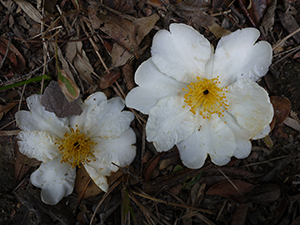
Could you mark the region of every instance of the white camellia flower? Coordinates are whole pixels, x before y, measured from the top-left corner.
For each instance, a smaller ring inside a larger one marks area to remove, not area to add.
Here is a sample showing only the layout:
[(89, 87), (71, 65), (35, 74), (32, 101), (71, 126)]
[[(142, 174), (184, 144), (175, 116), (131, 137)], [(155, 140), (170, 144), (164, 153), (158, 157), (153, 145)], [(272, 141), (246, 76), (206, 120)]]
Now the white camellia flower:
[(133, 160), (136, 154), (136, 149), (134, 145), (136, 141), (136, 137), (133, 131), (129, 126), (134, 117), (133, 113), (126, 111), (122, 111), (125, 105), (123, 100), (117, 97), (108, 100), (103, 92), (98, 92), (89, 96), (84, 103), (81, 102), (82, 113), (78, 116), (71, 116), (64, 118), (59, 118), (53, 113), (45, 110), (45, 107), (40, 104), (41, 95), (33, 95), (26, 99), (30, 111), (19, 111), (16, 115), (16, 121), (21, 130), (17, 137), (20, 152), (31, 158), (35, 158), (42, 162), (38, 170), (32, 173), (30, 178), (33, 185), (42, 189), (41, 194), (42, 201), (48, 204), (56, 204), (64, 197), (72, 193), (75, 181), (76, 173), (76, 166), (83, 165), (95, 183), (104, 191), (108, 191), (108, 186), (106, 177), (117, 171), (118, 167), (112, 164), (112, 162), (122, 167), (130, 164)]
[(262, 138), (270, 132), (269, 124), (273, 116), (273, 109), (267, 92), (254, 81), (265, 75), (271, 63), (272, 51), (270, 44), (265, 41), (256, 42), (260, 34), (256, 28), (248, 28), (236, 31), (220, 39), (215, 52), (207, 39), (191, 27), (183, 24), (170, 24), (170, 31), (160, 29), (154, 37), (151, 51), (152, 57), (140, 65), (135, 74), (135, 81), (139, 86), (131, 90), (125, 100), (127, 106), (136, 109), (149, 116), (146, 128), (147, 141), (153, 142), (158, 152), (167, 151), (177, 145), (183, 164), (190, 168), (195, 169), (202, 167), (208, 154), (213, 162), (218, 165), (224, 165), (228, 163), (231, 157), (244, 158), (248, 156), (251, 150), (251, 144), (250, 139)]

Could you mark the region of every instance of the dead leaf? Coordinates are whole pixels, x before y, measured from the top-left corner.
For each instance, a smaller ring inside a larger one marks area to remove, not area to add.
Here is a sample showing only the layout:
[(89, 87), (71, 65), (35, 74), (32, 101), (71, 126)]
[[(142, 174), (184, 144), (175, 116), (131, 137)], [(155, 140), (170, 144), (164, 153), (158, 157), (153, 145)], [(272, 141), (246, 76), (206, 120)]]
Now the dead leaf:
[(164, 153), (159, 153), (157, 154), (148, 162), (144, 171), (145, 177), (145, 181), (148, 182), (149, 182), (152, 176), (154, 169), (155, 171), (156, 166), (158, 163), (160, 159)]
[(182, 184), (179, 184), (173, 187), (168, 189), (169, 192), (176, 196), (180, 194), (178, 193), (180, 193), (182, 188)]
[[(154, 14), (149, 17), (137, 18), (133, 18), (133, 24), (135, 25), (136, 29), (137, 36), (136, 37), (138, 46), (145, 37), (153, 28), (160, 17), (156, 14)], [(112, 56), (112, 63), (114, 67), (118, 67), (124, 65), (129, 59), (133, 57), (133, 55), (128, 51), (118, 44), (116, 42), (113, 46), (111, 54)]]
[(41, 163), (37, 160), (33, 158), (29, 158), (25, 155), (22, 154), (19, 150), (19, 148), (17, 144), (14, 151), (15, 158), (14, 165), (15, 184), (16, 183), (18, 183), (29, 170), (31, 167), (32, 166), (36, 166), (40, 164)]
[(80, 91), (77, 85), (76, 84), (64, 70), (59, 70), (58, 81), (59, 86), (68, 101), (71, 102), (79, 98)]
[(252, 25), (256, 26), (260, 24), (263, 17), (267, 9), (267, 0), (252, 0), (249, 4), (249, 2), (245, 0), (240, 0), (242, 1), (239, 1), (241, 8), (245, 10), (243, 10), (244, 13), (250, 21)]
[(133, 23), (135, 25), (136, 29), (137, 37), (136, 35), (137, 42), (139, 45), (144, 38), (153, 28), (156, 23), (160, 18), (158, 15), (159, 14), (152, 14), (151, 16), (147, 17), (138, 18), (134, 18)]
[(124, 77), (124, 81), (128, 90), (130, 90), (134, 88), (135, 87), (134, 76), (133, 70), (132, 66), (128, 63), (126, 63), (122, 68), (122, 72)]
[[(164, 5), (161, 1), (157, 0), (147, 0), (145, 4), (147, 4), (159, 9), (166, 11), (167, 11), (166, 7)], [(169, 4), (169, 0), (165, 0), (166, 3)]]
[(18, 5), (30, 18), (39, 23), (42, 23), (42, 16), (37, 9), (33, 7), (33, 6), (30, 2), (23, 0), (15, 0), (15, 1)]
[(284, 122), (284, 124), (300, 132), (300, 123), (296, 120), (290, 117), (287, 117)]
[(300, 223), (300, 217), (299, 215), (296, 219), (295, 218), (291, 224), (292, 225), (299, 225)]
[[(278, 14), (280, 21), (285, 30), (287, 30), (289, 34), (290, 33), (291, 33), (299, 28), (299, 25), (293, 15), (290, 14), (288, 10), (286, 13), (285, 13), (279, 10), (278, 10), (277, 14)], [(300, 34), (299, 32), (292, 36), (296, 41), (299, 45), (300, 41)]]
[(277, 0), (273, 0), (270, 6), (268, 7), (267, 11), (264, 16), (262, 20), (261, 26), (259, 28), (263, 36), (266, 37), (269, 31), (271, 31), (273, 28), (274, 23), (275, 11), (277, 3)]
[(44, 94), (42, 96), (41, 100), (41, 104), (44, 106), (47, 111), (53, 112), (55, 113), (57, 117), (62, 118), (72, 115), (80, 115), (82, 111), (81, 107), (78, 105), (76, 101), (69, 102), (66, 98), (64, 94), (61, 90), (60, 87), (56, 81), (51, 81), (50, 83), (45, 90)]
[(276, 125), (283, 123), (285, 119), (286, 119), (290, 112), (291, 107), (291, 103), (288, 98), (279, 96), (271, 96), (270, 99), (274, 109), (274, 116), (272, 121), (270, 125), (272, 131)]
[(90, 177), (86, 170), (85, 170), (84, 166), (80, 166), (82, 167), (78, 168), (75, 183), (75, 189), (79, 196), (79, 198), (78, 202), (81, 202), (81, 200), (97, 195), (103, 191), (94, 183), (94, 182)]
[[(252, 184), (241, 180), (231, 180), (231, 182), (230, 182), (227, 180), (226, 180), (214, 185), (207, 191), (206, 190), (206, 194), (211, 195), (217, 195), (221, 196), (226, 197), (236, 196), (243, 195), (254, 189), (255, 185)], [(233, 185), (234, 183), (234, 187)]]
[[(72, 63), (73, 63), (75, 67), (78, 72), (86, 82), (92, 85), (94, 85), (93, 78), (92, 80), (91, 74), (94, 73), (94, 70), (85, 52), (83, 48), (82, 42), (79, 41), (73, 42), (72, 41), (67, 43), (66, 50), (66, 59), (67, 59)], [(79, 39), (77, 36), (72, 39)]]
[(9, 103), (5, 105), (0, 105), (0, 120), (2, 119), (3, 115), (10, 111), (16, 104), (19, 104), (15, 102), (13, 103)]
[[(18, 189), (18, 191), (14, 192), (22, 204), (26, 206), (30, 211), (34, 212), (41, 224), (53, 224), (53, 223), (52, 219), (55, 220), (59, 222), (60, 224), (64, 224), (69, 225), (76, 224), (76, 219), (75, 219), (73, 214), (65, 204), (65, 203), (61, 201), (55, 205), (48, 205), (42, 202), (40, 198), (40, 192), (36, 189)], [(53, 218), (51, 219), (49, 217)]]
[[(22, 74), (26, 67), (26, 63), (25, 60), (22, 55), (12, 43), (11, 43), (9, 47), (9, 50), (7, 56), (7, 61), (11, 68), (18, 74)], [(7, 50), (7, 45), (8, 47), (9, 41), (8, 40), (2, 37), (0, 37), (0, 55), (5, 55)]]
[(128, 20), (125, 19), (107, 15), (100, 14), (102, 15), (98, 15), (99, 19), (104, 22), (104, 26), (100, 27), (100, 31), (101, 30), (130, 52), (134, 54), (137, 59), (139, 56), (139, 47), (136, 38), (136, 28), (132, 22)]
[(248, 208), (248, 204), (243, 204), (239, 205), (237, 209), (235, 211), (233, 215), (233, 216), (232, 220), (231, 225), (244, 225), (247, 217)]
[(226, 9), (236, 0), (213, 0), (212, 3), (213, 9), (216, 10), (220, 8)]
[(180, 1), (176, 4), (175, 5), (177, 14), (178, 14), (190, 22), (194, 27), (198, 28), (212, 25), (212, 22), (216, 20), (215, 18), (205, 13), (204, 11), (208, 6), (208, 2), (201, 0), (196, 0), (192, 1)]
[(208, 26), (209, 30), (213, 33), (215, 37), (219, 39), (220, 38), (223, 36), (225, 36), (231, 33), (229, 30), (227, 30), (219, 25), (215, 22), (213, 21), (211, 26)]
[[(89, 197), (95, 196), (102, 192), (102, 191), (94, 182), (90, 177), (86, 170), (85, 170), (84, 166), (81, 166), (77, 171), (77, 173), (75, 183), (75, 187), (76, 191), (79, 195), (79, 199), (78, 202)], [(109, 187), (112, 184), (123, 175), (123, 174), (122, 170), (118, 170), (117, 172), (111, 174), (111, 175), (107, 177), (106, 176)]]
[(57, 48), (57, 55), (62, 67), (58, 68), (61, 69), (66, 74), (69, 78), (70, 79), (75, 83), (74, 78), (70, 70), (69, 65), (67, 61), (64, 57), (61, 50), (54, 42), (50, 42), (49, 45), (49, 50), (53, 52), (55, 52)]
[(279, 186), (278, 185), (269, 183), (270, 184), (264, 184), (260, 186), (253, 190), (250, 194), (251, 194), (249, 198), (251, 201), (252, 202), (264, 203), (273, 202), (277, 201), (280, 197), (281, 195), (281, 191)]
[(104, 2), (103, 3), (109, 7), (120, 12), (127, 13), (125, 14), (130, 14), (135, 13), (135, 8), (134, 10), (135, 2), (132, 0), (104, 0)]
[(114, 70), (116, 71), (113, 71), (103, 76), (100, 83), (100, 89), (104, 89), (109, 87), (116, 81), (120, 78), (121, 74), (122, 73), (118, 70)]

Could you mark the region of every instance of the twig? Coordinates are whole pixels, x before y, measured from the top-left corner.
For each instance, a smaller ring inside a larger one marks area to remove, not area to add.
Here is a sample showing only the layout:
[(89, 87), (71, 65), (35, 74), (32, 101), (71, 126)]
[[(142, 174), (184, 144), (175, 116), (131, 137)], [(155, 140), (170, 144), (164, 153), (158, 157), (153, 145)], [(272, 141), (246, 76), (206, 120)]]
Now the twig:
[(240, 195), (244, 195), (242, 193), (237, 187), (229, 178), (224, 172), (223, 174), (223, 171), (221, 169), (217, 168), (219, 171), (231, 184), (238, 192)]
[(257, 162), (241, 166), (242, 167), (247, 167), (255, 165), (263, 164), (268, 163), (272, 161), (278, 160), (284, 158), (289, 157), (287, 156), (278, 156), (280, 157), (273, 158), (265, 161)]
[[(222, 12), (212, 14), (209, 16), (213, 16), (214, 17), (228, 14), (232, 11), (230, 8), (229, 10)], [(229, 7), (229, 6), (228, 5), (228, 7)]]
[[(130, 198), (131, 199), (138, 205), (144, 214), (147, 220), (147, 224), (151, 224), (150, 221), (150, 219), (148, 215), (149, 215), (158, 223), (162, 225), (164, 224), (154, 215), (153, 214), (149, 209), (139, 202), (137, 200), (133, 194), (132, 195), (132, 191), (131, 191), (129, 192), (128, 193), (128, 194)], [(151, 219), (152, 224), (156, 224), (152, 221)]]
[(298, 46), (293, 49), (289, 49), (293, 51), (290, 51), (288, 54), (287, 52), (289, 51), (286, 51), (282, 54), (286, 53), (287, 53), (287, 54), (273, 63), (272, 65), (274, 65), (280, 62), (288, 57), (300, 49), (300, 46)]
[(280, 45), (289, 38), (296, 34), (296, 33), (300, 32), (300, 27), (288, 35), (272, 47), (273, 52), (279, 45)]
[(101, 205), (110, 193), (120, 184), (122, 180), (119, 178), (109, 189), (103, 196), (99, 203), (98, 204), (92, 216), (90, 221), (90, 225), (94, 224), (93, 223), (93, 221), (98, 210)]
[(242, 0), (238, 0), (238, 2), (243, 12), (246, 16), (252, 25), (252, 26), (256, 27), (256, 25), (254, 21), (252, 19), (243, 3)]
[(19, 135), (17, 134), (21, 131), (19, 130), (7, 130), (3, 131), (0, 131), (0, 136), (12, 136)]
[(209, 210), (203, 209), (190, 206), (180, 204), (176, 203), (169, 202), (159, 199), (153, 197), (140, 193), (133, 191), (132, 192), (132, 193), (139, 196), (156, 202), (164, 204), (169, 205), (176, 207), (182, 208), (196, 210), (194, 211), (199, 211), (210, 214), (214, 214)]

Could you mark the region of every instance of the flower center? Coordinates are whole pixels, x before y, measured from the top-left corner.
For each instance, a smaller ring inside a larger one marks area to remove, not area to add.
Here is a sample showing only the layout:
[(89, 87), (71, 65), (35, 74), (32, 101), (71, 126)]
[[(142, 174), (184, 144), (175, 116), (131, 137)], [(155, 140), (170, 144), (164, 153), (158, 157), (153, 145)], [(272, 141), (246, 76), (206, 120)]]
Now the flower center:
[(200, 112), (199, 113), (203, 118), (209, 120), (212, 114), (216, 113), (219, 117), (224, 116), (223, 114), (224, 110), (228, 109), (228, 106), (225, 94), (227, 91), (227, 87), (223, 88), (217, 86), (220, 84), (218, 78), (210, 79), (196, 77), (198, 81), (194, 83), (192, 81), (187, 87), (187, 89), (182, 90), (188, 92), (184, 96), (185, 100), (183, 101), (192, 108), (190, 110), (194, 115), (199, 107)]
[(58, 149), (62, 154), (62, 159), (61, 163), (68, 163), (73, 166), (71, 167), (73, 168), (80, 165), (80, 163), (89, 162), (91, 161), (87, 158), (91, 156), (94, 157), (93, 151), (91, 150), (91, 146), (96, 145), (96, 143), (92, 141), (91, 141), (89, 137), (86, 137), (84, 133), (80, 133), (80, 129), (76, 128), (75, 132), (73, 128), (71, 128), (71, 132), (70, 133), (68, 132), (64, 134), (64, 138), (62, 140), (58, 140), (55, 144), (59, 145)]

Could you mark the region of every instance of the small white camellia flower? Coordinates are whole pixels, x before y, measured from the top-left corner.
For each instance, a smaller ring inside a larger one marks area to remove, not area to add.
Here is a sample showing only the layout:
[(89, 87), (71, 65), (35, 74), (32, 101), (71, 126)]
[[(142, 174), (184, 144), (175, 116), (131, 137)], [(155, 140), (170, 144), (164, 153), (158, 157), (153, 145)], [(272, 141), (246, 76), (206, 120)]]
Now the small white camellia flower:
[(216, 165), (224, 165), (228, 163), (231, 157), (244, 158), (248, 156), (251, 150), (251, 144), (250, 139), (262, 138), (270, 132), (269, 124), (273, 116), (273, 109), (267, 92), (254, 81), (265, 75), (271, 63), (272, 51), (270, 44), (265, 41), (256, 42), (260, 34), (256, 28), (248, 28), (236, 31), (220, 39), (215, 52), (207, 39), (191, 27), (183, 24), (170, 24), (170, 31), (160, 29), (154, 37), (151, 51), (152, 57), (140, 65), (135, 74), (135, 81), (139, 86), (131, 90), (126, 98), (126, 105), (149, 115), (146, 127), (147, 141), (152, 141), (159, 152), (166, 151), (177, 145), (183, 164), (190, 168), (195, 169), (202, 167), (208, 154)]
[(125, 105), (123, 100), (117, 97), (108, 100), (103, 92), (98, 92), (89, 96), (84, 103), (81, 102), (82, 113), (78, 116), (71, 116), (64, 118), (59, 118), (53, 113), (45, 110), (45, 107), (40, 104), (41, 95), (34, 95), (27, 98), (27, 103), (30, 111), (19, 111), (16, 115), (16, 121), (21, 130), (17, 137), (20, 152), (31, 158), (35, 158), (42, 162), (38, 170), (32, 173), (30, 178), (33, 185), (42, 189), (41, 196), (43, 202), (53, 205), (57, 203), (64, 197), (72, 193), (75, 181), (76, 173), (76, 166), (83, 165), (95, 183), (104, 191), (108, 191), (108, 186), (106, 177), (117, 171), (118, 167), (112, 164), (112, 162), (122, 167), (130, 164), (133, 160), (136, 154), (136, 149), (134, 145), (136, 141), (136, 137), (133, 131), (129, 126), (134, 117), (133, 113), (126, 111), (122, 111)]

